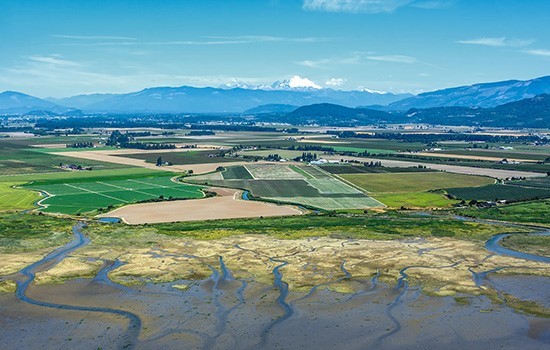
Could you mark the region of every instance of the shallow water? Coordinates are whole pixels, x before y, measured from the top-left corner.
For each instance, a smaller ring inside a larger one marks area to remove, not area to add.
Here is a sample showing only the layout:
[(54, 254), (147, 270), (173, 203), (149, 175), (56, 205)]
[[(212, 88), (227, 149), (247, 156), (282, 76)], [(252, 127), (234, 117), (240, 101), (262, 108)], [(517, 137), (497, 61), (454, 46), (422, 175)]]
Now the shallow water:
[[(408, 286), (407, 271), (417, 266), (404, 267), (395, 286), (378, 283), (379, 272), (370, 279), (356, 279), (346, 269), (344, 260), (340, 266), (344, 277), (312, 287), (308, 292), (297, 293), (289, 289), (285, 277), (286, 260), (272, 257), (273, 284), (258, 283), (252, 279), (236, 279), (229, 266), (220, 255), (208, 279), (196, 281), (185, 281), (129, 287), (119, 285), (109, 279), (109, 273), (122, 265), (119, 261), (106, 261), (94, 278), (72, 280), (58, 285), (37, 285), (33, 283), (35, 273), (50, 268), (70, 253), (88, 242), (76, 226), (73, 241), (21, 271), (17, 294), (0, 294), (0, 342), (2, 349), (35, 348), (38, 344), (45, 349), (149, 348), (264, 349), (363, 349), (367, 348), (388, 349), (465, 348), (544, 349), (550, 347), (550, 320), (517, 313), (504, 304), (495, 304), (483, 296), (462, 295), (460, 301), (451, 297), (431, 297), (421, 293), (420, 288)], [(524, 300), (530, 300), (548, 307), (550, 278), (534, 276), (496, 276), (490, 271), (471, 273), (477, 284), (488, 285)], [(329, 290), (331, 283), (358, 283), (365, 287), (357, 293), (340, 293)], [(175, 284), (188, 286), (185, 291), (172, 288)], [(446, 269), (448, 265), (428, 268)]]

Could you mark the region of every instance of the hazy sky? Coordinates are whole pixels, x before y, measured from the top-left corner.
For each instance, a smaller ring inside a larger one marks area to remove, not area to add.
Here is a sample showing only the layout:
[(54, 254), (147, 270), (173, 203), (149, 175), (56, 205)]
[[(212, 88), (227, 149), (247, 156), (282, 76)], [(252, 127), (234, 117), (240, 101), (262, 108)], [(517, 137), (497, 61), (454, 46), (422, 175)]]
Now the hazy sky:
[(296, 75), (307, 77), (320, 85), (343, 89), (369, 88), (374, 90), (417, 92), (478, 82), (512, 79), (526, 79), (550, 74), (550, 0), (307, 0), (186, 0), (182, 1), (96, 0), (35, 0), (0, 0), (0, 90), (16, 90), (42, 97), (55, 97), (94, 92), (127, 92), (153, 86), (216, 86), (237, 81), (252, 83), (269, 83)]

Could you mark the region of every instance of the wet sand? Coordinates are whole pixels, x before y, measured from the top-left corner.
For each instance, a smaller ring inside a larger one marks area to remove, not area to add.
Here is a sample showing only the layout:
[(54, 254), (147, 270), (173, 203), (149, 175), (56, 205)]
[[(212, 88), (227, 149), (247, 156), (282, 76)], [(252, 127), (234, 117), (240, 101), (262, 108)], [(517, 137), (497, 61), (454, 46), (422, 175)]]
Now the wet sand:
[(424, 295), (416, 288), (405, 289), (366, 280), (356, 280), (365, 287), (352, 295), (321, 289), (310, 294), (290, 292), (285, 301), (292, 311), (288, 318), (278, 300), (282, 295), (275, 285), (268, 285), (224, 275), (219, 265), (213, 267), (215, 271), (209, 278), (198, 281), (177, 281), (190, 287), (183, 291), (170, 287), (175, 283), (140, 286), (131, 288), (96, 280), (73, 280), (61, 285), (36, 286), (29, 292), (30, 296), (53, 302), (75, 305), (91, 305), (122, 310), (138, 315), (142, 325), (135, 343), (127, 343), (126, 335), (128, 323), (124, 318), (106, 314), (41, 308), (17, 302), (11, 294), (0, 295), (2, 333), (0, 337), (3, 349), (31, 348), (41, 343), (43, 349), (98, 348), (121, 348), (126, 345), (138, 349), (160, 348), (251, 349), (261, 348), (270, 349), (358, 349), (373, 348), (384, 349), (467, 348), (542, 349), (550, 344), (550, 320), (537, 318), (516, 313), (504, 305), (495, 304), (482, 296), (466, 296), (467, 303), (459, 302), (450, 297), (432, 297)]
[[(470, 283), (479, 291), (491, 289), (499, 295), (498, 301), (479, 293), (434, 297), (422, 292), (418, 279), (431, 278), (425, 271), (435, 271), (442, 279), (451, 278), (466, 257), (453, 262), (437, 263), (450, 247), (451, 240), (445, 240), (445, 246), (429, 246), (418, 249), (419, 242), (393, 242), (411, 248), (415, 255), (427, 260), (414, 264), (411, 257), (399, 271), (397, 280), (389, 278), (381, 279), (389, 265), (373, 265), (369, 275), (356, 268), (363, 262), (348, 263), (354, 256), (358, 256), (370, 245), (390, 244), (382, 241), (338, 241), (339, 251), (348, 251), (345, 260), (326, 255), (322, 261), (312, 262), (312, 256), (338, 240), (314, 239), (298, 249), (295, 241), (283, 241), (260, 248), (261, 238), (238, 238), (238, 243), (229, 239), (203, 242), (190, 241), (169, 251), (155, 247), (144, 252), (161, 267), (171, 258), (186, 270), (200, 265), (205, 272), (154, 284), (136, 275), (131, 285), (117, 284), (129, 272), (124, 268), (134, 260), (100, 259), (101, 267), (89, 278), (73, 278), (59, 284), (35, 284), (34, 277), (55, 269), (82, 250), (98, 253), (97, 248), (83, 235), (80, 224), (73, 229), (74, 240), (13, 276), (18, 282), (17, 293), (0, 293), (0, 343), (3, 349), (36, 348), (38, 343), (42, 349), (150, 348), (253, 349), (365, 349), (488, 348), (511, 349), (546, 349), (550, 344), (550, 319), (515, 312), (500, 295), (504, 293), (543, 304), (549, 299), (548, 276), (502, 276), (494, 274), (506, 268), (506, 262), (519, 266), (522, 260), (506, 258), (490, 270), (468, 267)], [(307, 288), (296, 288), (296, 275), (305, 270), (319, 276), (307, 282)], [(366, 264), (380, 263), (380, 255), (372, 253)], [(542, 262), (525, 262), (541, 270), (549, 268)], [(266, 269), (267, 278), (252, 272), (255, 268)], [(254, 258), (244, 264), (240, 261), (247, 256)], [(483, 261), (497, 258), (491, 252)], [(522, 289), (521, 285), (530, 285), (535, 289)]]

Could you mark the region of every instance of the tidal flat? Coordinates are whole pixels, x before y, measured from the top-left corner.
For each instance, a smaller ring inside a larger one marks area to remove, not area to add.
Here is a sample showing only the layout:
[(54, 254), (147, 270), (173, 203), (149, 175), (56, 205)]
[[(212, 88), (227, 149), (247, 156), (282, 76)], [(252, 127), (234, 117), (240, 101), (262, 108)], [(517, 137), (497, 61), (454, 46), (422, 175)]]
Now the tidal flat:
[[(239, 222), (231, 221), (209, 223), (211, 234), (192, 238), (183, 232), (166, 234), (172, 226), (149, 226), (131, 227), (121, 224), (92, 222), (76, 224), (68, 235), (69, 220), (60, 220), (57, 227), (49, 254), (44, 246), (12, 245), (2, 252), (4, 274), (0, 279), (5, 291), (0, 296), (2, 334), (0, 338), (6, 349), (30, 347), (40, 339), (43, 348), (129, 348), (146, 349), (152, 347), (226, 349), (334, 348), (361, 349), (366, 347), (423, 349), (435, 344), (449, 348), (487, 347), (543, 349), (550, 344), (550, 314), (547, 285), (550, 274), (548, 263), (503, 255), (490, 251), (480, 239), (467, 240), (450, 237), (399, 236), (395, 239), (362, 239), (351, 227), (309, 228), (310, 234), (295, 238), (301, 228), (289, 239), (277, 232), (266, 234), (231, 231)], [(472, 225), (479, 237), (489, 237), (497, 232), (527, 232), (525, 228), (459, 222)], [(52, 219), (29, 215), (28, 231), (32, 233)]]

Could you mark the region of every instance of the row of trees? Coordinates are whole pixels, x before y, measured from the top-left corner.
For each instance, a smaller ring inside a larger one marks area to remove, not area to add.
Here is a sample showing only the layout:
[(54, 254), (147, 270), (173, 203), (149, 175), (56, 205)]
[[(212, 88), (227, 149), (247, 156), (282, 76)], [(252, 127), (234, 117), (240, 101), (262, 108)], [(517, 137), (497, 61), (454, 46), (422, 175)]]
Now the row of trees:
[(93, 142), (74, 142), (76, 143), (66, 144), (66, 148), (93, 148), (94, 146)]
[(174, 149), (176, 148), (174, 144), (158, 143), (133, 142), (133, 137), (127, 133), (122, 133), (118, 130), (114, 130), (111, 134), (107, 140), (106, 145), (111, 146), (123, 148), (138, 149), (150, 150), (167, 149)]

